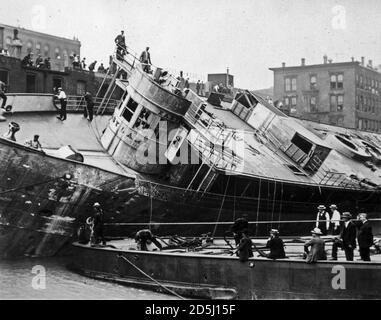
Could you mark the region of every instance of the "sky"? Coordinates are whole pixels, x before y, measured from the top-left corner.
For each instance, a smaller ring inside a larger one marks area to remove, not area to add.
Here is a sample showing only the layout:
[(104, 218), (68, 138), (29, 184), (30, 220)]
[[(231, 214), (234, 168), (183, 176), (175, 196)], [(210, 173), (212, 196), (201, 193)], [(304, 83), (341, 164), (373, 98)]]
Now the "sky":
[(205, 77), (209, 73), (225, 73), (227, 66), (235, 77), (235, 86), (240, 88), (259, 89), (271, 87), (273, 83), (273, 73), (267, 68), (280, 67), (283, 61), (288, 65), (300, 65), (301, 58), (305, 58), (307, 64), (322, 63), (325, 54), (334, 61), (349, 61), (353, 56), (357, 61), (364, 55), (367, 60), (372, 59), (375, 65), (381, 65), (381, 1), (377, 0), (216, 0), (14, 0), (10, 1), (0, 0), (0, 23), (8, 24), (68, 38), (78, 37), (82, 44), (81, 54), (88, 62), (96, 60), (107, 64), (109, 55), (114, 51), (114, 39), (121, 30), (125, 30), (127, 45), (140, 53), (146, 46), (150, 47), (152, 63), (158, 66), (166, 68), (173, 72), (183, 70), (185, 74), (191, 73), (193, 77)]

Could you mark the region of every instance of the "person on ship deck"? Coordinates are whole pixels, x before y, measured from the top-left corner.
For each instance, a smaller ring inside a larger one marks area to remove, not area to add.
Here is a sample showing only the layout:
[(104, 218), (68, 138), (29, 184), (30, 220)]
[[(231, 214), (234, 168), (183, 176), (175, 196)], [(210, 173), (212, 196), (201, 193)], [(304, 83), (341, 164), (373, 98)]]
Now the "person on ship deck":
[[(315, 228), (315, 229), (311, 231), (312, 237), (312, 239), (305, 244), (304, 247), (305, 254), (304, 255), (305, 258), (307, 263), (314, 263), (318, 261), (319, 260), (327, 260), (327, 256), (325, 250), (325, 244), (324, 240), (319, 237), (323, 234), (319, 228)], [(311, 250), (309, 250), (309, 247), (311, 247)]]
[(315, 227), (321, 229), (319, 230), (323, 233), (321, 234), (326, 236), (330, 226), (330, 218), (329, 213), (325, 211), (326, 209), (327, 208), (323, 205), (319, 205), (318, 208), (318, 212), (316, 218), (316, 222)]
[(247, 218), (248, 218), (246, 214), (245, 214), (240, 217), (241, 218), (236, 219), (230, 230), (233, 234), (236, 246), (237, 245), (238, 245), (243, 237), (243, 232), (248, 231), (249, 227), (248, 221)]
[(267, 242), (266, 247), (270, 249), (270, 253), (266, 254), (259, 250), (258, 251), (261, 256), (271, 259), (281, 259), (286, 258), (286, 254), (285, 253), (283, 240), (279, 237), (279, 231), (276, 229), (271, 229), (270, 232), (270, 237)]

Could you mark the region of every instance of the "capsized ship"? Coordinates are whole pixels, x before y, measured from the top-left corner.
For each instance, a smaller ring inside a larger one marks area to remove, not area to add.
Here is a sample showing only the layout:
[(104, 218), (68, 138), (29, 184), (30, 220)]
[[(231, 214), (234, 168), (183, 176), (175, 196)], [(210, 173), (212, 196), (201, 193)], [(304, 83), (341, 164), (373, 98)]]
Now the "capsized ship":
[[(213, 95), (206, 101), (190, 90), (183, 90), (178, 79), (153, 66), (150, 73), (143, 71), (143, 66), (131, 53), (123, 58), (114, 56), (113, 61), (115, 71), (105, 96), (99, 100), (94, 121), (90, 124), (80, 113), (85, 104), (79, 98), (69, 110), (68, 120), (64, 123), (56, 118), (57, 108), (51, 95), (8, 95), (14, 113), (5, 115), (7, 121), (0, 123), (0, 132), (8, 132), (8, 122), (17, 123), (20, 128), (15, 141), (0, 138), (0, 257), (26, 255), (48, 256), (56, 254), (72, 239), (79, 224), (92, 214), (92, 204), (99, 201), (106, 213), (107, 225), (106, 235), (114, 237), (129, 235), (142, 227), (151, 226), (156, 234), (194, 236), (210, 231), (213, 236), (223, 235), (234, 219), (244, 214), (248, 214), (252, 235), (266, 236), (269, 228), (278, 227), (283, 235), (304, 235), (309, 233), (316, 215), (316, 205), (335, 203), (340, 209), (355, 212), (366, 211), (372, 220), (380, 217), (380, 187), (381, 139), (380, 135), (311, 123), (288, 117), (259, 96), (247, 91), (239, 92), (231, 104), (220, 103)], [(24, 141), (31, 138), (35, 134), (40, 134), (44, 152), (32, 149), (23, 145)], [(116, 86), (124, 91), (121, 101), (110, 101)], [(376, 234), (380, 229), (379, 220), (374, 220)]]

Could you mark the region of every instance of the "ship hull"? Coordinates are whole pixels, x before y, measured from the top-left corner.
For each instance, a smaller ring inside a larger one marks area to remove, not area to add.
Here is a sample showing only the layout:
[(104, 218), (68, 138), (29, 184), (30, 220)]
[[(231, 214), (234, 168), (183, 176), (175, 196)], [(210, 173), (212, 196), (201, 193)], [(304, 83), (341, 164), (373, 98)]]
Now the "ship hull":
[[(253, 185), (261, 183), (270, 187), (261, 189), (260, 197), (235, 197), (191, 191), (141, 180), (140, 176), (130, 176), (107, 171), (90, 165), (50, 156), (1, 138), (0, 153), (0, 174), (1, 178), (0, 207), (0, 257), (7, 258), (24, 255), (41, 256), (51, 256), (56, 254), (75, 238), (77, 227), (93, 214), (92, 208), (93, 202), (100, 202), (106, 214), (105, 234), (108, 238), (131, 236), (140, 229), (150, 227), (157, 235), (168, 235), (179, 234), (189, 236), (197, 236), (209, 232), (216, 236), (223, 236), (230, 228), (232, 221), (244, 214), (248, 214), (251, 235), (267, 236), (269, 228), (277, 227), (283, 235), (295, 236), (307, 235), (314, 226), (318, 201), (323, 200), (338, 204), (341, 209), (353, 212), (361, 205), (363, 210), (369, 213), (371, 218), (379, 218), (380, 198), (378, 193), (354, 191), (293, 184), (283, 186), (283, 199), (276, 199), (271, 192), (271, 184), (275, 181), (252, 180)], [(380, 234), (380, 222), (373, 222), (374, 234)], [(313, 199), (305, 199), (305, 193), (318, 195)], [(65, 175), (70, 175), (70, 179), (64, 179)]]
[(187, 253), (144, 252), (133, 250), (121, 250), (106, 248), (94, 248), (84, 245), (74, 244), (75, 252), (74, 258), (69, 266), (74, 271), (93, 278), (112, 281), (121, 284), (159, 291), (167, 293), (166, 288), (178, 294), (192, 298), (221, 299), (379, 299), (381, 295), (379, 284), (381, 280), (380, 264), (373, 262), (336, 262), (322, 261), (315, 264), (308, 264), (303, 260), (292, 259), (270, 260), (263, 258), (252, 258), (246, 262), (240, 262), (237, 257), (207, 255)]

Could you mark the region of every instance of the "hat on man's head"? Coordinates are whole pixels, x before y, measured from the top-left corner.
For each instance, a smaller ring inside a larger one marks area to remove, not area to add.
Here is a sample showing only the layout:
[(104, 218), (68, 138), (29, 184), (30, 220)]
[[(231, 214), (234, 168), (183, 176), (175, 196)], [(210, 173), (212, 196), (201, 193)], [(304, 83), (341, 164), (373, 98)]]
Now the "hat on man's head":
[(100, 207), (101, 205), (97, 202), (95, 203), (94, 203), (93, 207)]
[(56, 90), (63, 90), (62, 87), (60, 87)]
[(279, 231), (276, 229), (272, 229), (271, 228), (270, 233), (276, 234), (279, 234)]
[(310, 232), (313, 234), (322, 235), (323, 234), (319, 228), (313, 228), (315, 229)]
[(348, 219), (352, 218), (352, 214), (351, 216), (350, 212), (344, 212), (342, 215), (343, 218), (348, 218)]
[(329, 208), (333, 209), (337, 209), (337, 205), (333, 204), (329, 206), (331, 207)]
[(327, 208), (323, 205), (319, 205), (318, 208), (319, 209), (324, 210)]

